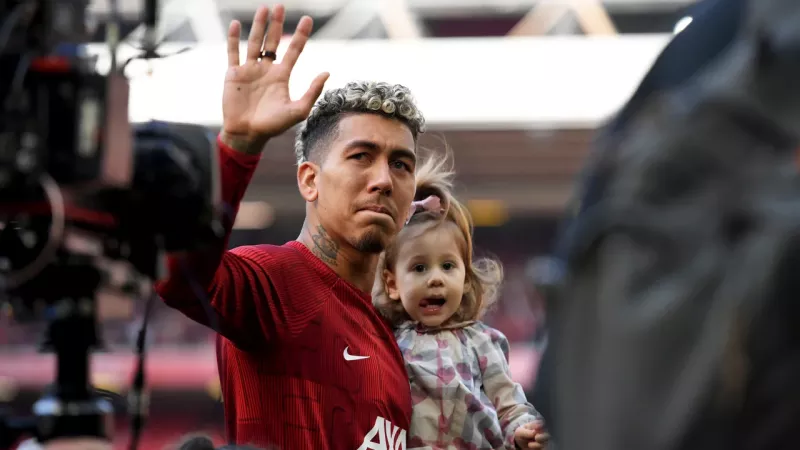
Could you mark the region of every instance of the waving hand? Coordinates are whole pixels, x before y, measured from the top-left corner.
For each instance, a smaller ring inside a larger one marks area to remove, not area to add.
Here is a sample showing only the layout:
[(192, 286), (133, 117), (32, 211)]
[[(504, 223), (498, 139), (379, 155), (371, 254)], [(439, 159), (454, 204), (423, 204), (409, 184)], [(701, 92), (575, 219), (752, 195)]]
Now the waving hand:
[(289, 83), (292, 70), (311, 34), (313, 23), (308, 15), (301, 18), (287, 50), (280, 63), (273, 61), (282, 35), (285, 11), (282, 5), (278, 5), (271, 11), (266, 7), (260, 7), (256, 12), (248, 40), (244, 64), (240, 58), (240, 43), (241, 25), (237, 20), (231, 23), (228, 34), (228, 66), (223, 93), (223, 116), (222, 139), (230, 146), (238, 150), (253, 153), (261, 151), (267, 139), (278, 135), (305, 119), (322, 91), (329, 74), (324, 72), (316, 77), (305, 94), (297, 100), (291, 100), (289, 93)]

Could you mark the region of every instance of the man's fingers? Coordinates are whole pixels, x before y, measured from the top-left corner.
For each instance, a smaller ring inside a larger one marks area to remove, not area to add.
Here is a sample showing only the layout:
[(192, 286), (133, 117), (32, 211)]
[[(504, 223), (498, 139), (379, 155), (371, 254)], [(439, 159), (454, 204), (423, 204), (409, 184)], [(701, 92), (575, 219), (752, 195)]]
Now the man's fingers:
[(539, 450), (543, 448), (542, 444), (533, 441), (528, 444), (528, 448), (530, 449), (534, 449)]
[(227, 37), (227, 50), (229, 67), (235, 67), (241, 64), (239, 51), (240, 45), (241, 25), (239, 21), (234, 20), (230, 24)]
[(535, 440), (540, 443), (545, 443), (549, 441), (550, 437), (551, 436), (547, 433), (540, 433), (535, 436)]
[(260, 55), (262, 45), (265, 36), (267, 25), (267, 21), (269, 14), (269, 8), (262, 6), (257, 9), (255, 14), (248, 39), (247, 50), (247, 57), (248, 61), (257, 61)]
[(522, 438), (527, 439), (533, 440), (537, 435), (537, 431), (532, 429), (528, 429), (523, 427), (517, 430), (516, 433), (517, 436)]
[(283, 29), (285, 14), (285, 8), (281, 5), (276, 5), (273, 9), (272, 13), (270, 17), (269, 24), (264, 42), (263, 49), (269, 51), (277, 51), (283, 33)]
[(291, 40), (286, 52), (281, 61), (281, 65), (286, 65), (289, 71), (293, 68), (303, 50), (305, 45), (309, 38), (313, 27), (313, 20), (308, 16), (303, 16), (300, 20)]
[(299, 111), (303, 116), (304, 119), (309, 113), (317, 99), (321, 94), (324, 88), (325, 83), (331, 74), (325, 72), (315, 77), (309, 88), (302, 98), (297, 101)]

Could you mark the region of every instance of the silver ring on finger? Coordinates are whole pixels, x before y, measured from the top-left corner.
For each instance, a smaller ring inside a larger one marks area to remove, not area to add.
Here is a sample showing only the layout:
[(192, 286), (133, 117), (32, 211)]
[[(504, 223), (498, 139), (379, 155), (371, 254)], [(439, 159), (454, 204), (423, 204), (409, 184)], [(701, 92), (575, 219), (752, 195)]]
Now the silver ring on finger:
[(277, 55), (275, 51), (262, 50), (259, 55), (259, 59), (264, 60), (264, 59), (268, 59), (272, 61), (276, 61)]

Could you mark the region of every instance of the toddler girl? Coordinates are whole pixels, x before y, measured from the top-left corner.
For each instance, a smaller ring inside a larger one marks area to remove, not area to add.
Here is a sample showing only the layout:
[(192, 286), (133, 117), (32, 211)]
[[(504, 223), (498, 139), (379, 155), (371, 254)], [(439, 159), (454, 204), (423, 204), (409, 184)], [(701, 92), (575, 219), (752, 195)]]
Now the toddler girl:
[(543, 448), (548, 439), (540, 415), (526, 400), (520, 385), (511, 379), (507, 362), (509, 343), (503, 334), (479, 321), (483, 314), (495, 300), (502, 277), (501, 264), (491, 259), (473, 260), (472, 222), (468, 211), (449, 194), (449, 183), (440, 183), (424, 201), (415, 203), (409, 221), (382, 257), (373, 296), (375, 304), (395, 326), (395, 335), (405, 360), (411, 386), (413, 410), (407, 448), (459, 449)]

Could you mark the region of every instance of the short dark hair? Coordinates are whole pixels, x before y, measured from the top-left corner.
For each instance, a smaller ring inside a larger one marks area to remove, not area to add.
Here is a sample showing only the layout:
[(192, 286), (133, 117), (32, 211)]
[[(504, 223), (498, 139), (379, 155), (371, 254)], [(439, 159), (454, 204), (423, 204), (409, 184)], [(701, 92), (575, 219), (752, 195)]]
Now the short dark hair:
[(384, 82), (350, 82), (343, 87), (326, 91), (315, 105), (307, 119), (299, 129), (295, 142), (295, 153), (298, 164), (310, 160), (313, 153), (315, 160), (320, 155), (314, 152), (320, 145), (335, 136), (336, 128), (341, 118), (354, 113), (371, 113), (399, 120), (409, 128), (415, 140), (419, 134), (424, 131), (425, 121), (417, 106), (409, 89), (399, 84), (392, 85)]

